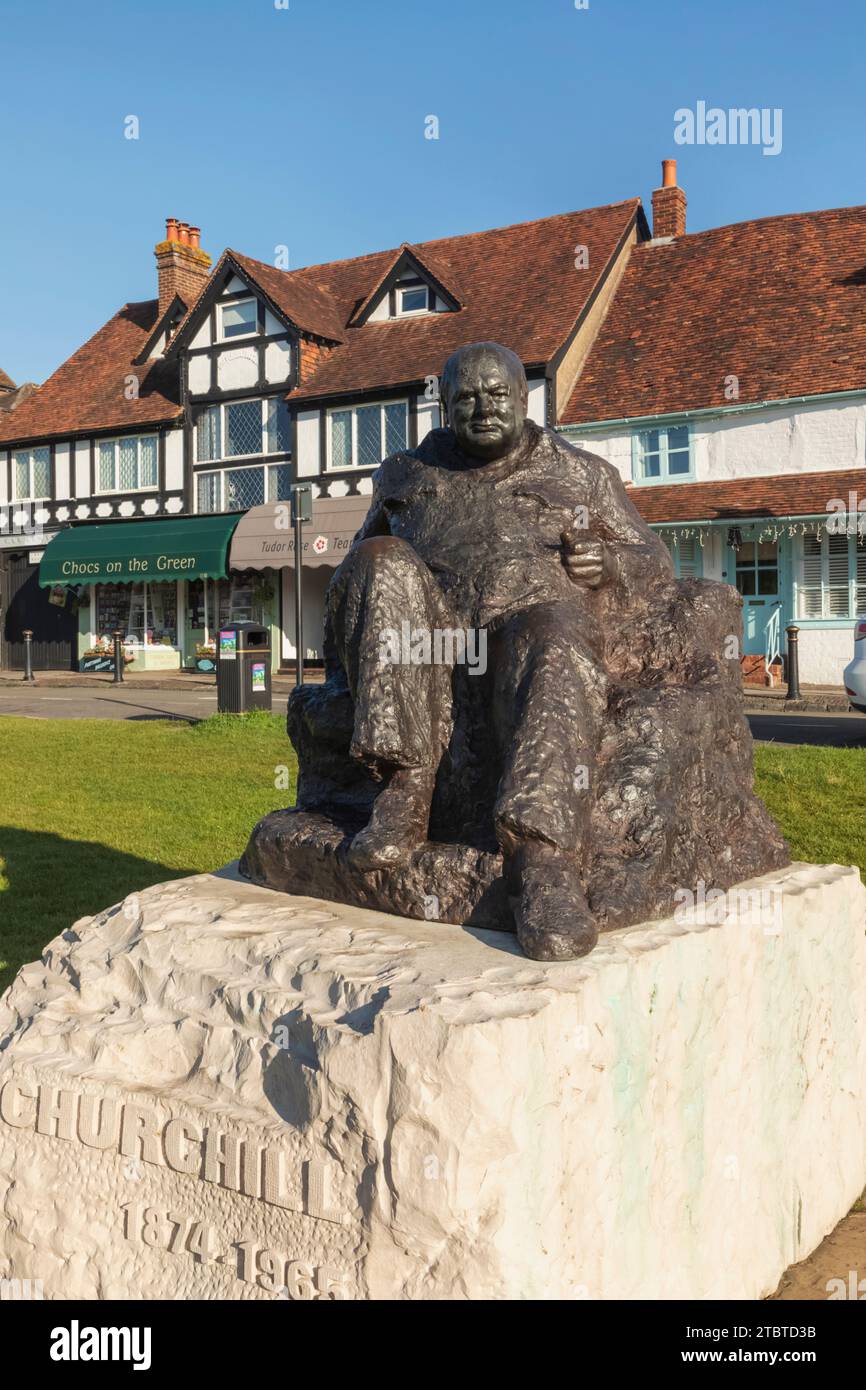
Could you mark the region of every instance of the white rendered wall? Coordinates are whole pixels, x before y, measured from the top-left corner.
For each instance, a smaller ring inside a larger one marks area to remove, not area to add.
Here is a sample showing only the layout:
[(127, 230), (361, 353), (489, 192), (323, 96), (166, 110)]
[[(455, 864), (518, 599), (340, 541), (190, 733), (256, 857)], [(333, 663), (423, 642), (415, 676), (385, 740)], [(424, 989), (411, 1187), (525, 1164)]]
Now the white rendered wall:
[(204, 320), (192, 338), (190, 345), (191, 348), (197, 348), (211, 346), (211, 323), (210, 314)]
[(849, 620), (840, 628), (810, 629), (799, 624), (799, 669), (800, 679), (803, 683), (843, 686), (843, 670), (854, 657), (854, 620)]
[(71, 458), (71, 447), (69, 443), (58, 443), (55, 448), (55, 467), (56, 495), (58, 499), (65, 499), (71, 496), (70, 488), (71, 476), (70, 462)]
[(206, 392), (210, 389), (211, 369), (211, 358), (206, 355), (188, 357), (188, 382), (190, 392), (197, 394)]
[[(866, 400), (848, 404), (830, 402), (768, 409), (692, 420), (692, 428), (696, 482), (851, 469), (866, 465)], [(568, 439), (615, 464), (625, 480), (632, 480), (632, 434), (640, 428), (629, 429), (567, 434)]]
[(75, 482), (73, 497), (78, 498), (85, 498), (91, 496), (90, 481), (90, 442), (86, 441), (76, 441), (74, 448), (75, 452), (75, 468), (74, 472)]
[(184, 443), (182, 428), (166, 431), (165, 442), (165, 480), (166, 490), (182, 490), (184, 481), (183, 456)]
[(528, 417), (542, 428), (546, 423), (547, 382), (543, 380), (529, 381)]
[(268, 342), (265, 349), (265, 375), (268, 382), (276, 384), (285, 381), (289, 375), (291, 367), (291, 348), (289, 343), (284, 341)]
[(311, 476), (319, 474), (320, 426), (320, 411), (300, 411), (297, 416), (297, 468), (299, 476)]
[[(335, 571), (329, 565), (304, 569), (302, 577), (303, 627), (305, 658), (322, 660), (322, 648), (326, 590)], [(282, 660), (294, 660), (296, 652), (294, 636), (295, 632), (295, 595), (293, 567), (287, 566), (281, 570), (283, 587), (282, 600), (283, 623), (282, 642)]]
[(417, 438), (419, 445), (429, 432), (440, 427), (440, 410), (438, 401), (429, 400), (422, 395), (417, 401)]
[[(372, 495), (373, 486), (372, 479), (374, 470), (359, 474), (357, 486), (357, 492), (361, 495)], [(341, 479), (336, 479), (329, 486), (329, 496), (335, 498), (348, 496), (350, 492), (349, 483)]]
[(258, 353), (256, 347), (248, 346), (220, 353), (217, 360), (217, 380), (220, 389), (225, 390), (250, 388), (256, 386), (258, 379)]

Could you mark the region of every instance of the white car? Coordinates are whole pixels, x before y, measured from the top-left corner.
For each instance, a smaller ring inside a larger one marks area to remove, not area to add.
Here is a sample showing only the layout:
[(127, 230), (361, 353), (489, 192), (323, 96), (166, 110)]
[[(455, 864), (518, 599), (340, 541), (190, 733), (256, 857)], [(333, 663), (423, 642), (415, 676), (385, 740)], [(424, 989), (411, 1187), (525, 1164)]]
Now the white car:
[(862, 617), (855, 622), (854, 639), (854, 658), (844, 671), (843, 679), (851, 708), (866, 714), (866, 618)]

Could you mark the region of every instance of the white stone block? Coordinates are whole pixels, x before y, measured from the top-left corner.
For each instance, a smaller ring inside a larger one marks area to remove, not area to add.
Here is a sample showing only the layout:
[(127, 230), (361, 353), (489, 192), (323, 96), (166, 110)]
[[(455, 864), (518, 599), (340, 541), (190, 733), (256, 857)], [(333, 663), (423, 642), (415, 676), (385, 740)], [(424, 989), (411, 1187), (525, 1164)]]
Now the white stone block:
[(46, 1298), (756, 1299), (772, 1291), (786, 1266), (805, 1257), (848, 1210), (866, 1183), (866, 893), (855, 869), (796, 865), (747, 885), (765, 898), (753, 921), (735, 912), (720, 926), (667, 920), (608, 934), (588, 958), (569, 964), (539, 964), (523, 957), (512, 936), (400, 919), (252, 887), (229, 870), (154, 886), (59, 936), (0, 999), (0, 1277), (41, 1280)]

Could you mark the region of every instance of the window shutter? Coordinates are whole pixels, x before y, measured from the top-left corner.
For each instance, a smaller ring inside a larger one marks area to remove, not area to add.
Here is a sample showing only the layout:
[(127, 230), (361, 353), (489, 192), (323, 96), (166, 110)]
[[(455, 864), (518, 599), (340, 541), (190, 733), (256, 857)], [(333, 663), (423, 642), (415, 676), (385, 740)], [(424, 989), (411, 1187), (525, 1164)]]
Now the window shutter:
[(679, 574), (681, 578), (698, 577), (699, 567), (699, 558), (697, 552), (697, 540), (693, 537), (679, 540)]
[(829, 605), (826, 617), (847, 617), (849, 613), (849, 541), (847, 535), (830, 534), (827, 538), (828, 552), (828, 599)]
[(806, 534), (803, 538), (801, 573), (801, 580), (799, 588), (799, 617), (804, 618), (819, 618), (823, 617), (822, 604), (822, 547), (821, 538), (813, 534)]
[(855, 616), (866, 616), (866, 540), (858, 538), (856, 544), (856, 612)]

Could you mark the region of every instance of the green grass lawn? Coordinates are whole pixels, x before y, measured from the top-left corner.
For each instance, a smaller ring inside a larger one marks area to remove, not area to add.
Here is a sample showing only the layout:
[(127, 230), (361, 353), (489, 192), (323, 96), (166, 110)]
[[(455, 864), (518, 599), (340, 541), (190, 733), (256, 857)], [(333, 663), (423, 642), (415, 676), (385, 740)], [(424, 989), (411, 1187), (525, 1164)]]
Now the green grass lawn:
[[(178, 722), (0, 718), (0, 991), (6, 987), (21, 964), (39, 956), (46, 943), (80, 916), (97, 912), (130, 892), (170, 878), (217, 868), (241, 854), (255, 821), (267, 811), (294, 803), (295, 760), (281, 717), (257, 714), (245, 717), (217, 716), (196, 725)], [(289, 768), (290, 789), (276, 789), (278, 768)]]
[[(217, 717), (192, 726), (186, 723), (0, 718), (0, 989), (5, 988), (20, 964), (38, 957), (46, 943), (80, 916), (97, 912), (130, 892), (169, 878), (214, 869), (241, 854), (254, 821), (266, 812), (294, 801), (294, 760), (281, 718), (256, 714), (247, 718)], [(800, 747), (764, 746), (756, 748), (757, 787), (787, 836), (795, 858), (858, 865), (866, 876), (866, 751)], [(274, 782), (280, 767), (290, 768), (291, 788), (278, 790)]]

